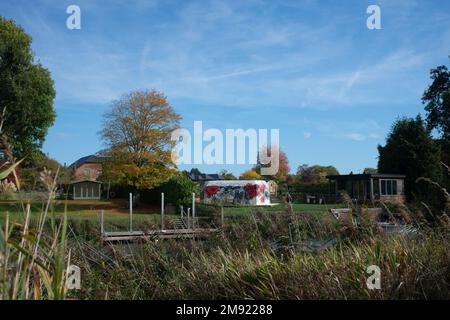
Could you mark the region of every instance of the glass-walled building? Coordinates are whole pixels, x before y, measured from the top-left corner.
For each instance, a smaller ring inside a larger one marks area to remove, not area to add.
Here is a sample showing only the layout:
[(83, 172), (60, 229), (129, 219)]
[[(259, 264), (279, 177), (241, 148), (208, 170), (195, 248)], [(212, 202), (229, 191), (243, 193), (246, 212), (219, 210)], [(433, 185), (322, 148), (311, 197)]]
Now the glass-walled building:
[(330, 191), (333, 187), (335, 195), (337, 198), (340, 192), (345, 191), (353, 200), (362, 201), (387, 201), (405, 203), (404, 184), (405, 175), (376, 173), (374, 174), (359, 174), (337, 175), (333, 175), (327, 176), (330, 182)]

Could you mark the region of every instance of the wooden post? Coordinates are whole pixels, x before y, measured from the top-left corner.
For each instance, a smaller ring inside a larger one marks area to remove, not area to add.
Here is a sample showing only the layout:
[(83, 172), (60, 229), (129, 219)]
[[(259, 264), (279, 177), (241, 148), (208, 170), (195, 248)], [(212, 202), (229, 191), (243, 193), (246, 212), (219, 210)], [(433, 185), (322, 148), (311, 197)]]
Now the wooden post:
[(332, 184), (331, 180), (328, 180), (328, 195), (330, 199), (331, 197), (331, 182)]
[(381, 201), (382, 194), (382, 191), (381, 178), (379, 178), (378, 181), (378, 188), (379, 192), (378, 193)]
[(192, 224), (194, 230), (195, 227), (195, 193), (192, 193), (192, 218), (193, 222)]
[(221, 207), (221, 223), (223, 229), (224, 226), (224, 210), (222, 205)]
[(164, 230), (164, 193), (161, 193), (161, 230)]
[(101, 227), (100, 225), (101, 231), (101, 235), (105, 234), (104, 233), (104, 211), (102, 208), (101, 213)]
[(335, 203), (339, 202), (338, 201), (338, 196), (339, 192), (338, 187), (338, 182), (339, 184), (338, 180), (333, 181), (335, 182)]
[(372, 203), (374, 200), (374, 191), (373, 178), (370, 178), (370, 199)]
[(185, 218), (184, 217), (184, 209), (182, 205), (180, 206), (181, 214), (181, 219)]
[(351, 180), (351, 198), (353, 201), (354, 197), (354, 182), (352, 178)]
[(106, 196), (107, 200), (109, 200), (110, 188), (110, 181), (108, 181), (107, 194), (107, 198)]
[(189, 230), (190, 228), (190, 209), (192, 209), (188, 207), (187, 210), (187, 226)]
[(132, 193), (129, 193), (129, 228), (131, 233), (133, 231), (132, 218), (133, 211), (132, 204), (133, 201), (132, 197)]

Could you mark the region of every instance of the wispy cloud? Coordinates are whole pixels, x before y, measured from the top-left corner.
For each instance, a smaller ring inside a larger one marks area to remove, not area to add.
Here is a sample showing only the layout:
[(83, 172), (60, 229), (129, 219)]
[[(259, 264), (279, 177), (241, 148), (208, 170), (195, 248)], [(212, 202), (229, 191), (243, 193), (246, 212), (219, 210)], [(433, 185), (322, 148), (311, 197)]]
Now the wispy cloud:
[[(94, 152), (99, 143), (96, 136), (101, 112), (110, 101), (131, 90), (153, 88), (164, 92), (177, 110), (190, 121), (194, 116), (222, 126), (256, 126), (275, 127), (289, 132), (282, 135), (292, 149), (290, 156), (299, 153), (298, 145), (313, 137), (320, 145), (339, 148), (363, 141), (357, 148), (372, 148), (356, 162), (369, 162), (376, 158), (374, 145), (378, 142), (397, 115), (411, 115), (421, 111), (420, 96), (429, 81), (428, 70), (447, 61), (450, 32), (450, 4), (439, 0), (422, 1), (414, 0), (378, 1), (382, 8), (383, 30), (369, 32), (365, 25), (365, 3), (309, 0), (304, 1), (288, 0), (275, 1), (263, 0), (238, 1), (200, 0), (181, 1), (113, 0), (106, 4), (100, 1), (76, 0), (82, 11), (82, 30), (70, 31), (65, 28), (66, 8), (72, 1), (35, 0), (31, 6), (26, 0), (0, 1), (1, 15), (15, 19), (32, 37), (37, 59), (50, 70), (56, 85), (57, 128), (50, 131), (48, 140), (57, 152), (65, 147), (61, 139), (78, 140), (81, 155), (88, 144)], [(74, 121), (72, 115), (86, 115), (81, 137), (71, 137), (67, 130)], [(348, 157), (342, 158), (342, 167), (350, 166)], [(66, 149), (66, 154), (73, 154), (73, 150)]]
[[(37, 9), (21, 9), (23, 18), (42, 44), (38, 52), (41, 59), (51, 70), (56, 80), (59, 101), (78, 101), (104, 104), (126, 91), (146, 87), (162, 90), (172, 99), (188, 99), (199, 104), (240, 107), (285, 107), (323, 109), (359, 105), (375, 105), (385, 102), (402, 103), (410, 97), (408, 93), (419, 85), (410, 78), (410, 73), (422, 69), (429, 57), (426, 53), (406, 47), (380, 51), (375, 60), (359, 57), (361, 48), (354, 47), (352, 39), (341, 34), (350, 21), (342, 16), (323, 14), (335, 11), (336, 7), (319, 7), (317, 2), (311, 1), (300, 4), (289, 1), (276, 4), (267, 1), (263, 15), (258, 8), (259, 2), (214, 1), (187, 2), (168, 8), (172, 2), (144, 1), (136, 0), (129, 3), (116, 0), (102, 12), (100, 4), (81, 1), (83, 30), (70, 32), (53, 21), (48, 22)], [(318, 22), (294, 18), (282, 10), (298, 10), (298, 13), (321, 10)], [(136, 19), (135, 23), (120, 24), (117, 16), (121, 12), (126, 12), (128, 19)], [(154, 19), (144, 19), (139, 12), (144, 12)], [(157, 19), (162, 14), (169, 15), (164, 19)], [(392, 84), (389, 89), (383, 85), (388, 82)], [(132, 10), (124, 11), (128, 5)]]
[(379, 136), (376, 134), (371, 134), (373, 133), (365, 134), (356, 132), (352, 132), (350, 133), (344, 134), (344, 137), (354, 141), (364, 141), (368, 139), (377, 139)]
[(349, 133), (345, 134), (345, 137), (355, 141), (362, 141), (366, 139), (366, 136), (360, 133)]

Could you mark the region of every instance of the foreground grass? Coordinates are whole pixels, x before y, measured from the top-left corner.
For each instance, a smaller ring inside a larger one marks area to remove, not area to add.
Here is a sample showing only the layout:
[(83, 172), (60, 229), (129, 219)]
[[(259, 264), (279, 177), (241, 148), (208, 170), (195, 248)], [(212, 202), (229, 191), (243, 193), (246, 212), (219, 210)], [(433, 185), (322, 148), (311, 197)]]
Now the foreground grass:
[[(173, 295), (180, 298), (209, 299), (353, 299), (380, 298), (384, 299), (443, 298), (450, 298), (448, 279), (450, 271), (448, 263), (448, 250), (440, 239), (430, 238), (413, 241), (400, 237), (388, 239), (373, 238), (366, 242), (336, 246), (319, 253), (298, 253), (294, 250), (288, 251), (286, 259), (277, 256), (270, 250), (264, 249), (256, 254), (245, 251), (225, 251), (218, 249), (211, 253), (201, 253), (195, 258), (191, 256), (189, 260), (173, 280), (167, 282), (175, 285), (168, 290), (169, 295), (160, 291), (161, 297), (169, 298)], [(365, 269), (371, 265), (378, 265), (382, 271), (382, 290), (369, 290), (366, 285), (367, 274)]]
[[(76, 263), (85, 270), (82, 290), (72, 294), (81, 299), (446, 299), (450, 298), (450, 254), (448, 229), (423, 227), (419, 234), (404, 236), (387, 236), (373, 227), (348, 228), (329, 221), (324, 221), (307, 215), (292, 217), (259, 213), (251, 216), (240, 216), (231, 221), (222, 234), (204, 241), (180, 240), (151, 241), (140, 244), (127, 244), (100, 250), (93, 244), (83, 244), (75, 248)], [(366, 285), (367, 276), (366, 270), (369, 265), (378, 265), (381, 270), (381, 290), (369, 290)], [(310, 246), (310, 240), (323, 240), (323, 245), (334, 239), (333, 245)]]

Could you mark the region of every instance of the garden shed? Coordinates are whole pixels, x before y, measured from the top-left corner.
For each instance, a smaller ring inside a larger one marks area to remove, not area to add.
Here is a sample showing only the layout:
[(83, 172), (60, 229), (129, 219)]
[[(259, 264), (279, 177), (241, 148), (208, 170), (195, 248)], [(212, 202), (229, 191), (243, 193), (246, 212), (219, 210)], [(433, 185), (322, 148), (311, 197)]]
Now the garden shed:
[(345, 191), (352, 199), (360, 201), (387, 201), (401, 203), (405, 202), (404, 185), (405, 175), (397, 174), (391, 174), (377, 173), (371, 174), (368, 173), (364, 174), (333, 175), (327, 176), (330, 182), (330, 187), (333, 182), (336, 198), (341, 191)]
[(71, 181), (71, 185), (73, 193), (73, 198), (74, 200), (85, 199), (100, 199), (101, 195), (101, 182), (100, 182), (96, 180), (88, 179), (83, 179), (85, 180), (80, 180), (72, 182)]

